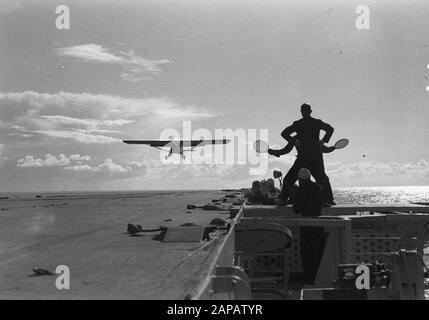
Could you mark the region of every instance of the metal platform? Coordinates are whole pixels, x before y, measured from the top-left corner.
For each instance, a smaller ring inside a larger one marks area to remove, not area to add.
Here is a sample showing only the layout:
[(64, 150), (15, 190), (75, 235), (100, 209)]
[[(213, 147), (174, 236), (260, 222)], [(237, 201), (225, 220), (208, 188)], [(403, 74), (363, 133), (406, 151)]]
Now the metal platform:
[(295, 214), (291, 206), (255, 205), (243, 205), (241, 211), (237, 216), (237, 223), (259, 222), (279, 224), (290, 229), (293, 233), (293, 237), (288, 268), (292, 272), (302, 272), (299, 237), (300, 227), (309, 226), (317, 226), (324, 227), (327, 237), (327, 242), (315, 284), (314, 288), (329, 288), (338, 275), (337, 268), (339, 264), (373, 263), (377, 261), (384, 262), (388, 261), (393, 254), (399, 250), (408, 250), (415, 251), (419, 257), (423, 257), (424, 244), (427, 240), (429, 225), (429, 206), (423, 204), (402, 203), (398, 204), (350, 205), (339, 205), (323, 209), (321, 217), (305, 217)]

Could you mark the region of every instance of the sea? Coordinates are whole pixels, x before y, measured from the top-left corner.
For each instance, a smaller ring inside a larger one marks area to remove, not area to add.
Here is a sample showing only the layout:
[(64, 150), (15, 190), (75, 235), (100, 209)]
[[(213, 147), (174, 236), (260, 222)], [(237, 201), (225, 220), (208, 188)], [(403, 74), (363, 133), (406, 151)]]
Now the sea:
[(406, 203), (410, 202), (417, 203), (429, 203), (429, 186), (389, 186), (387, 187), (358, 187), (334, 189), (334, 193), (335, 199), (338, 204), (372, 204), (377, 203), (381, 204), (390, 203)]
[[(429, 186), (388, 186), (384, 187), (360, 187), (340, 188), (334, 189), (334, 196), (337, 204), (372, 204), (377, 203), (381, 204), (390, 203), (429, 203)], [(175, 195), (180, 194), (185, 195), (197, 192), (199, 193), (206, 192), (210, 194), (215, 190), (171, 190), (161, 191), (157, 190), (151, 191), (134, 191), (96, 191), (86, 192), (82, 191), (50, 192), (24, 192), (26, 193), (14, 192), (0, 193), (0, 201), (8, 199), (11, 200), (15, 199), (20, 200), (34, 200), (35, 198), (48, 199), (57, 199), (66, 198), (70, 199), (101, 198), (111, 199), (120, 198), (150, 198), (154, 196), (164, 195), (167, 196), (171, 194)]]

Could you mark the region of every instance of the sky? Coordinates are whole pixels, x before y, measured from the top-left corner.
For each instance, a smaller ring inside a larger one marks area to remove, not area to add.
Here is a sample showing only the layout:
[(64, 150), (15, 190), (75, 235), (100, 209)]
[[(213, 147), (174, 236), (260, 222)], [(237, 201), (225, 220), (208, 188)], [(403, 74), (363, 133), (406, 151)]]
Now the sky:
[[(334, 187), (429, 185), (429, 89), (429, 2), (399, 0), (355, 1), (254, 1), (242, 0), (228, 1), (112, 0), (38, 1), (0, 0), (0, 192), (18, 191), (212, 189), (250, 186), (252, 180), (270, 177), (272, 169), (288, 170), (294, 161), (295, 151), (279, 159), (261, 155), (268, 162), (268, 170), (260, 172), (245, 160), (225, 164), (209, 163), (182, 163), (177, 159), (166, 164), (158, 149), (121, 143), (121, 139), (160, 139), (167, 129), (175, 129), (181, 134), (184, 120), (195, 130), (201, 128), (214, 135), (218, 128), (244, 132), (267, 130), (269, 145), (284, 146), (280, 133), (284, 128), (300, 118), (299, 107), (304, 102), (311, 104), (314, 115), (336, 128), (331, 143), (343, 137), (350, 140), (349, 146), (325, 156), (325, 166)], [(70, 10), (70, 29), (58, 29), (56, 7), (66, 5)], [(356, 20), (360, 15), (355, 8), (364, 4), (369, 10), (369, 29), (357, 29)], [(206, 146), (197, 155), (208, 160), (217, 150)], [(238, 153), (250, 146), (255, 137), (249, 134), (246, 141), (234, 149)]]

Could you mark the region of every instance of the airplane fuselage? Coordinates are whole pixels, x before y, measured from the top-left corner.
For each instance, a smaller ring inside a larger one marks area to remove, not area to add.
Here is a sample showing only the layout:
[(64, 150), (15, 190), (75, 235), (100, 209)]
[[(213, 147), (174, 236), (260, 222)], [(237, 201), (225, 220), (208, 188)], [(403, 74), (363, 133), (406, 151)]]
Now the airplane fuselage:
[(167, 154), (166, 159), (173, 154), (179, 154), (182, 158), (186, 158), (184, 156), (184, 145), (183, 141), (171, 141), (169, 145), (170, 146), (170, 150), (168, 156)]
[(177, 141), (172, 141), (171, 144), (170, 153), (174, 153), (183, 155), (183, 142)]

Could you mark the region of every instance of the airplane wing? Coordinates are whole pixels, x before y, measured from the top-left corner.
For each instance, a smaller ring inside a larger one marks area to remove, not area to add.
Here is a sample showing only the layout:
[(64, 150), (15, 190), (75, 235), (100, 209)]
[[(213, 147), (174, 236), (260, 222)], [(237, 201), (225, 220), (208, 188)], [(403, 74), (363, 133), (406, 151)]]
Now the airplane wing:
[(124, 143), (129, 144), (141, 144), (148, 145), (154, 147), (163, 147), (171, 143), (171, 140), (123, 140)]
[[(173, 141), (174, 142), (183, 142), (183, 146), (186, 147), (192, 147), (208, 145), (213, 144), (225, 144), (230, 142), (230, 140), (228, 139), (215, 139), (211, 140), (181, 140)], [(172, 141), (170, 140), (123, 140), (124, 143), (129, 144), (141, 144), (148, 145), (152, 147), (161, 147), (168, 146)]]
[(184, 146), (193, 146), (191, 147), (199, 146), (203, 146), (213, 144), (226, 144), (230, 142), (230, 140), (228, 139), (214, 139), (212, 140), (184, 140), (183, 142)]

